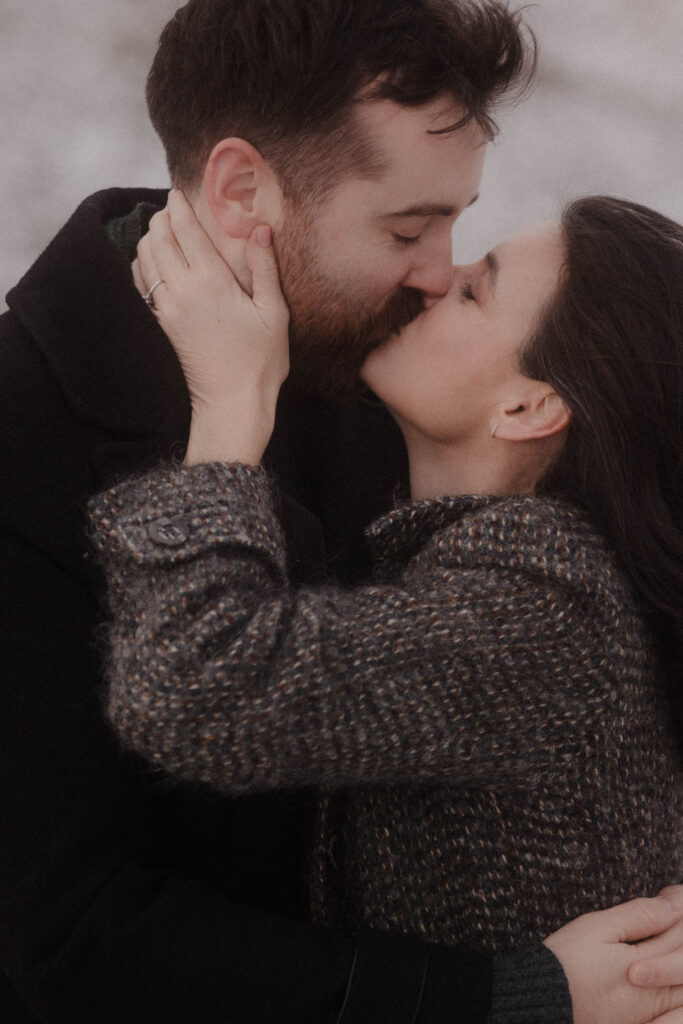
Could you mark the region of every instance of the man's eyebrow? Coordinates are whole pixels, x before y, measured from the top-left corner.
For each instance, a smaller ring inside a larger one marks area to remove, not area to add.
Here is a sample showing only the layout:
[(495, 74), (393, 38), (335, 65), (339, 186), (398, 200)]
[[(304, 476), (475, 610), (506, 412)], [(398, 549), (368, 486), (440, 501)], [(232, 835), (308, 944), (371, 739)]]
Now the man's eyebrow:
[(455, 212), (455, 207), (446, 205), (432, 204), (425, 204), (411, 206), (399, 211), (395, 211), (386, 215), (387, 217), (398, 218), (421, 217), (429, 217), (434, 216), (451, 217)]
[[(457, 211), (457, 207), (449, 204), (417, 204), (401, 210), (390, 213), (386, 216), (395, 218), (406, 217), (429, 217), (433, 216), (452, 217)], [(478, 193), (467, 205), (468, 207), (473, 205), (480, 197)]]
[(499, 263), (497, 258), (493, 252), (488, 252), (485, 257), (486, 262), (489, 270), (489, 279), (491, 292), (495, 292), (496, 281), (499, 269)]

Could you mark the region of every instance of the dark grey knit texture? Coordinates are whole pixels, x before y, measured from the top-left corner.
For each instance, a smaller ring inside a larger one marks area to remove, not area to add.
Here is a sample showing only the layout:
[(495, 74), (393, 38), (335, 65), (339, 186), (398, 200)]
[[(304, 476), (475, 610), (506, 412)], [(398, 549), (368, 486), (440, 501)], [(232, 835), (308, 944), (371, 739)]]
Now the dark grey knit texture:
[(494, 957), (492, 1007), (488, 1024), (573, 1024), (573, 1012), (569, 987), (557, 960), (547, 947), (537, 943)]
[[(112, 615), (109, 714), (125, 743), (167, 771), (232, 793), (315, 784), (322, 789), (318, 836), (312, 870), (312, 900), (317, 921), (354, 928), (360, 924), (493, 952), (542, 938), (576, 916), (658, 889), (681, 878), (680, 770), (652, 642), (627, 582), (601, 539), (577, 512), (557, 501), (532, 497), (439, 499), (398, 508), (370, 528), (378, 575), (374, 584), (345, 591), (333, 587), (292, 591), (286, 581), (284, 544), (263, 472), (242, 466), (202, 466), (162, 470), (100, 496), (92, 508), (94, 539), (107, 574)], [(187, 526), (188, 539), (172, 548), (151, 540), (148, 524), (178, 518)]]

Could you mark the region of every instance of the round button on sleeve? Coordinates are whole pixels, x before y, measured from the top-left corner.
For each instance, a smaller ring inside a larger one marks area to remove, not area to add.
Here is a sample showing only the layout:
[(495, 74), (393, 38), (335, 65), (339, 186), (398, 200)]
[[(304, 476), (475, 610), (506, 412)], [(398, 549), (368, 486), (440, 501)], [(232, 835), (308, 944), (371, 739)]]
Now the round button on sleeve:
[(149, 537), (153, 542), (162, 546), (171, 547), (176, 547), (181, 545), (187, 541), (190, 535), (190, 526), (187, 520), (180, 518), (175, 519), (165, 519), (157, 520), (149, 524), (147, 528), (147, 532)]

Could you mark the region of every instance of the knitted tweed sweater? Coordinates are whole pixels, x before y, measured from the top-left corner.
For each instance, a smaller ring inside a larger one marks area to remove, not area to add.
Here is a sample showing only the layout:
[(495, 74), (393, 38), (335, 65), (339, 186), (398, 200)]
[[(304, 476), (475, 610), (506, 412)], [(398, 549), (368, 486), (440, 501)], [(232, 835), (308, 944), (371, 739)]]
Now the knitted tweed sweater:
[(174, 775), (204, 782), (229, 793), (315, 784), (323, 791), (312, 877), (312, 901), (319, 922), (387, 929), (491, 952), (543, 937), (580, 914), (656, 890), (682, 877), (681, 779), (657, 662), (634, 596), (602, 540), (575, 510), (554, 500), (527, 497), (438, 499), (399, 507), (369, 528), (377, 578), (362, 588), (289, 589), (283, 542), (263, 471), (237, 465), (163, 469), (138, 481), (126, 482), (96, 500), (92, 508), (94, 540), (107, 575), (112, 619), (109, 714), (125, 743)]

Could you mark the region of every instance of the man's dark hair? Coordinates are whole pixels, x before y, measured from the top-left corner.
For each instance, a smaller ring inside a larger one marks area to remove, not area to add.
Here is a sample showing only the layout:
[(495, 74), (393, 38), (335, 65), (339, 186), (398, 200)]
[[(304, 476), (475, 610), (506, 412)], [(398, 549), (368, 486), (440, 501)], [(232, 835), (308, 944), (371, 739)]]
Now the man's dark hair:
[(150, 118), (165, 147), (172, 181), (186, 190), (197, 185), (212, 149), (223, 137), (240, 136), (254, 145), (273, 168), (286, 195), (313, 200), (348, 173), (372, 173), (372, 145), (353, 124), (352, 113), (359, 98), (388, 99), (407, 107), (418, 107), (443, 96), (455, 102), (464, 112), (451, 131), (474, 119), (491, 139), (498, 130), (490, 111), (503, 95), (520, 94), (531, 81), (537, 57), (533, 33), (523, 30), (521, 17), (496, 0), (209, 0), (190, 0), (165, 27), (148, 80), (147, 95)]

